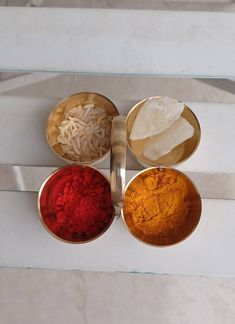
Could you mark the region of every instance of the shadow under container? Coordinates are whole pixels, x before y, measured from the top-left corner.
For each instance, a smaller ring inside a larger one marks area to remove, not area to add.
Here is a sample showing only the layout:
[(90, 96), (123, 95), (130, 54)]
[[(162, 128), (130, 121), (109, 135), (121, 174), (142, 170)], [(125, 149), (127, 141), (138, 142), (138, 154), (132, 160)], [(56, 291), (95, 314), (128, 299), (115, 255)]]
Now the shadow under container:
[(64, 119), (67, 113), (73, 108), (78, 106), (93, 105), (96, 107), (103, 108), (108, 116), (114, 117), (119, 115), (119, 112), (115, 105), (106, 97), (100, 94), (95, 93), (91, 92), (80, 92), (72, 95), (66, 98), (59, 102), (51, 112), (48, 119), (46, 130), (46, 135), (47, 141), (52, 151), (60, 158), (66, 163), (75, 164), (84, 164), (95, 165), (105, 160), (110, 154), (110, 147), (102, 156), (89, 160), (79, 161), (73, 158), (63, 151), (61, 144), (57, 139), (59, 135), (59, 127)]

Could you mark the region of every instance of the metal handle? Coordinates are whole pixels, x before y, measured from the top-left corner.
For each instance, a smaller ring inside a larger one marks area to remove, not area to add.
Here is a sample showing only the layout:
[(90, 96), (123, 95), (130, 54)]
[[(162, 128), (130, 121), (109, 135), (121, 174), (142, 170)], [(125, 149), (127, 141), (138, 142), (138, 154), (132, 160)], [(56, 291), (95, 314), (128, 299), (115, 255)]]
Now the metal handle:
[(113, 204), (116, 210), (116, 215), (118, 218), (123, 207), (123, 200), (125, 188), (125, 182), (126, 160), (126, 116), (118, 116), (113, 118), (112, 124), (111, 139), (111, 163), (110, 168), (111, 190), (111, 196)]

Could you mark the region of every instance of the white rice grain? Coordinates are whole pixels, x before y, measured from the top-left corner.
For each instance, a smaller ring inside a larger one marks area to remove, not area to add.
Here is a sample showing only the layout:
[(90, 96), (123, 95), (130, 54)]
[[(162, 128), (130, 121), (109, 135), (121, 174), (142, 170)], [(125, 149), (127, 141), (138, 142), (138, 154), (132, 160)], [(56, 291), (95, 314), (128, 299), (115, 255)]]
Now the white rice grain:
[(104, 109), (91, 104), (85, 104), (87, 105), (74, 107), (67, 113), (59, 128), (59, 135), (57, 139), (58, 143), (61, 143), (62, 150), (66, 154), (73, 160), (80, 161), (80, 162), (87, 161), (98, 158), (107, 152), (110, 147), (110, 137), (112, 116), (109, 116)]

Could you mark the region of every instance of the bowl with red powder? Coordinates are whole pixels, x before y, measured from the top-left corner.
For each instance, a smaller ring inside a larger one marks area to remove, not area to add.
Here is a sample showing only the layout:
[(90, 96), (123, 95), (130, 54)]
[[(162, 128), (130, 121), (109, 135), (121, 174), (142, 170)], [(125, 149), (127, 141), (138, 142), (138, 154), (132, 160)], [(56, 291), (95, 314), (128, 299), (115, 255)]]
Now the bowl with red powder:
[(97, 238), (105, 232), (111, 224), (114, 218), (114, 209), (111, 201), (110, 184), (108, 178), (98, 170), (92, 167), (83, 165), (69, 165), (56, 170), (43, 184), (39, 192), (38, 201), (38, 205), (40, 217), (42, 223), (48, 232), (58, 239), (70, 243), (85, 243)]

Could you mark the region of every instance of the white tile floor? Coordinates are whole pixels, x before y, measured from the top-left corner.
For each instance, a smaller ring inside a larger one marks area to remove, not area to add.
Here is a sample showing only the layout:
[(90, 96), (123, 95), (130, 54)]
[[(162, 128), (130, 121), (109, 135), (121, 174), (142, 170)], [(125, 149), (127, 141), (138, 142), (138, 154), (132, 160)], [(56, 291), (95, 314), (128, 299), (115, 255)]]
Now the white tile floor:
[(0, 324), (14, 324), (18, 323), (31, 324), (62, 324), (66, 323), (93, 324), (102, 324), (106, 323), (113, 324), (140, 324), (144, 323), (153, 324), (189, 324), (230, 324), (234, 323), (235, 315), (234, 303), (235, 299), (235, 279), (194, 277), (143, 275), (131, 274), (91, 273), (87, 272), (19, 269), (0, 269)]

